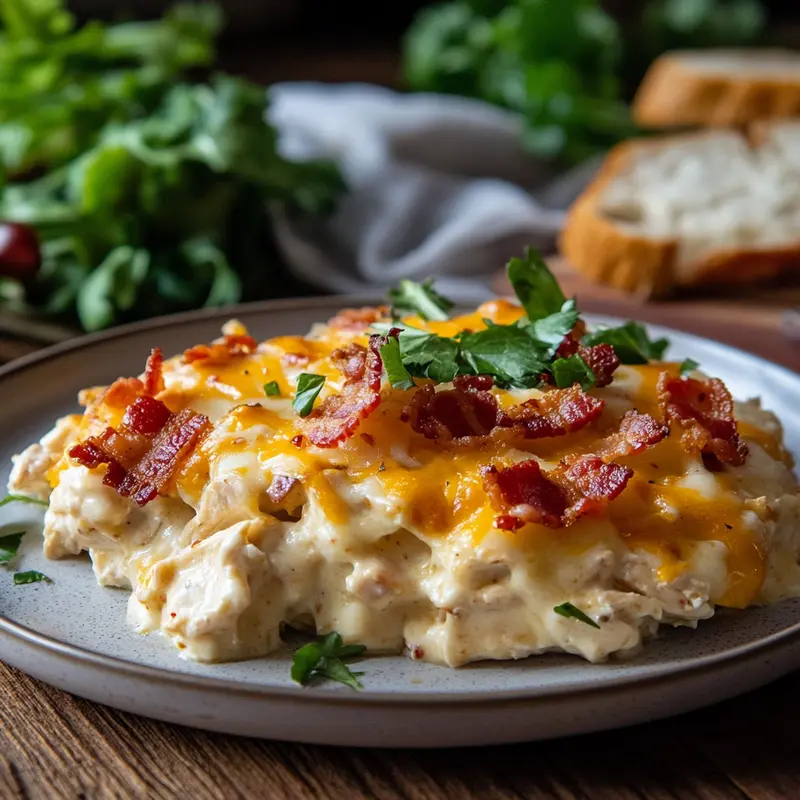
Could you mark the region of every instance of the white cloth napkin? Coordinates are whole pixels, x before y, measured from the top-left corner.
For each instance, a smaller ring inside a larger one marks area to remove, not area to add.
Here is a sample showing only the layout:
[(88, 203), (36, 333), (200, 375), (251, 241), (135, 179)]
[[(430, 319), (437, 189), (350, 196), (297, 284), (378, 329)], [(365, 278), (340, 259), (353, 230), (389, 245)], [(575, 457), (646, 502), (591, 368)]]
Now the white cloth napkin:
[(487, 282), (510, 256), (519, 255), (527, 244), (549, 251), (564, 220), (564, 210), (590, 178), (598, 165), (592, 162), (560, 176), (522, 149), (519, 120), (515, 115), (476, 100), (433, 94), (403, 94), (376, 86), (357, 84), (285, 83), (270, 88), (270, 118), (280, 132), (282, 151), (294, 157), (326, 156), (339, 162), (350, 189), (333, 216), (325, 221), (296, 220), (281, 215), (276, 222), (277, 240), (295, 275), (322, 289), (339, 293), (391, 286), (404, 277), (419, 280), (435, 276), (441, 289), (457, 295), (488, 295)]

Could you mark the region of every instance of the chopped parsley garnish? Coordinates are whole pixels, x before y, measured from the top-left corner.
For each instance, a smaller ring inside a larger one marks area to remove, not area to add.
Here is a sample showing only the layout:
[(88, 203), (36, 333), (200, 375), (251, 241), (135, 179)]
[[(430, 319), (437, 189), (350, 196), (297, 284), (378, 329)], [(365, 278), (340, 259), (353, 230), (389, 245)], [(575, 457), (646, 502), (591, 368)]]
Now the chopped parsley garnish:
[(25, 531), (17, 531), (0, 537), (0, 565), (7, 565), (14, 559), (18, 552)]
[(599, 630), (600, 626), (590, 617), (570, 602), (566, 602), (553, 608), (554, 612), (562, 616), (575, 619)]
[(315, 677), (337, 681), (357, 690), (364, 688), (358, 679), (364, 673), (351, 671), (344, 662), (344, 659), (360, 656), (365, 652), (366, 646), (357, 644), (344, 645), (340, 634), (335, 631), (324, 636), (317, 637), (316, 641), (303, 646), (294, 653), (291, 675), (292, 679), (301, 685), (305, 685)]
[(557, 313), (563, 309), (566, 299), (557, 281), (538, 252), (531, 248), (527, 248), (523, 258), (512, 258), (507, 265), (508, 278), (529, 320), (533, 322)]
[(42, 573), (34, 570), (15, 573), (13, 577), (13, 581), (15, 585), (23, 585), (40, 582), (51, 583), (54, 581)]
[(401, 353), (399, 341), (396, 336), (387, 336), (385, 342), (380, 348), (380, 355), (389, 381), (392, 387), (404, 390), (414, 388), (415, 384), (404, 364)]
[(281, 394), (280, 387), (277, 381), (273, 380), (264, 384), (263, 389), (266, 396), (271, 397), (280, 397)]
[(432, 278), (420, 283), (409, 280), (402, 280), (398, 287), (389, 291), (389, 298), (392, 303), (391, 314), (395, 318), (405, 315), (415, 315), (427, 321), (442, 321), (448, 319), (448, 312), (455, 304), (434, 290)]
[(612, 345), (622, 364), (645, 364), (652, 360), (661, 360), (669, 344), (668, 340), (663, 338), (656, 340), (650, 339), (644, 326), (634, 321), (629, 321), (617, 328), (604, 328), (586, 335), (583, 339), (583, 344), (591, 346), (602, 343)]
[(585, 390), (591, 389), (596, 384), (596, 377), (594, 373), (585, 361), (580, 355), (576, 354), (567, 358), (556, 359), (553, 363), (551, 369), (555, 385), (559, 388), (568, 388), (577, 383)]
[(311, 373), (303, 373), (298, 376), (296, 393), (293, 403), (293, 407), (296, 413), (302, 417), (306, 417), (312, 410), (314, 403), (322, 388), (326, 380), (325, 376)]
[[(579, 383), (586, 391), (596, 384), (595, 374), (579, 355), (558, 359), (556, 354), (565, 336), (573, 332), (579, 320), (575, 299), (566, 299), (556, 280), (537, 251), (527, 249), (523, 258), (511, 259), (507, 269), (509, 279), (526, 316), (512, 324), (497, 324), (485, 319), (486, 328), (478, 331), (463, 330), (451, 338), (404, 325), (399, 334), (399, 360), (393, 344), (387, 351), (388, 371), (392, 385), (410, 386), (410, 378), (426, 378), (438, 383), (452, 382), (456, 376), (491, 375), (500, 388), (538, 388), (551, 375), (556, 386), (564, 388)], [(667, 339), (651, 340), (643, 326), (633, 320), (614, 328), (605, 328), (584, 336), (582, 343), (588, 346), (603, 343), (613, 346), (623, 364), (642, 364), (661, 359), (668, 345)], [(409, 310), (426, 319), (446, 319), (445, 311), (453, 305), (434, 292), (430, 280), (420, 285), (404, 280), (399, 288), (390, 294), (394, 303), (393, 312)], [(376, 323), (372, 329), (385, 334), (394, 327), (401, 327), (396, 323)], [(398, 360), (406, 370), (407, 378), (398, 367)]]
[(37, 498), (15, 494), (7, 494), (0, 502), (0, 508), (8, 504), (15, 502), (33, 504), (47, 506), (48, 502)]
[(691, 358), (687, 358), (681, 362), (680, 367), (680, 375), (684, 376), (690, 373), (699, 367), (699, 363)]

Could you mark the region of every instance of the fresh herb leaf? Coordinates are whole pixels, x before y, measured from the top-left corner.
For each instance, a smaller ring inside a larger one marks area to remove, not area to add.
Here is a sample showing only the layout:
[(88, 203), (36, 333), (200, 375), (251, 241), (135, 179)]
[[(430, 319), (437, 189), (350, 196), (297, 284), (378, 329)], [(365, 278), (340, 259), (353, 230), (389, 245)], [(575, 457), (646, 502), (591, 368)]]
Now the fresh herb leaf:
[(570, 602), (566, 602), (553, 608), (554, 612), (562, 616), (575, 619), (588, 625), (595, 628), (600, 629), (600, 625), (598, 624), (590, 617)]
[(687, 358), (681, 362), (680, 367), (680, 375), (684, 376), (690, 373), (699, 367), (699, 362), (696, 361), (690, 358)]
[(380, 348), (380, 353), (388, 379), (392, 387), (404, 390), (414, 388), (415, 384), (410, 374), (404, 365), (400, 348), (399, 339), (395, 336), (387, 336), (385, 342)]
[(304, 686), (314, 677), (322, 677), (342, 683), (360, 691), (363, 687), (358, 679), (363, 673), (353, 672), (344, 664), (344, 659), (360, 656), (366, 651), (365, 646), (356, 644), (344, 645), (340, 634), (335, 631), (324, 636), (317, 637), (316, 641), (303, 646), (295, 652), (291, 672), (292, 679)]
[(538, 251), (527, 247), (523, 258), (512, 258), (507, 265), (507, 276), (531, 323), (564, 310), (566, 299), (556, 279), (545, 263)]
[(271, 397), (280, 397), (281, 394), (280, 387), (277, 381), (273, 380), (264, 384), (263, 389), (266, 396)]
[(48, 502), (37, 498), (16, 494), (7, 494), (0, 502), (0, 508), (8, 504), (16, 502), (46, 506), (48, 506)]
[(579, 314), (574, 299), (569, 299), (563, 305), (560, 311), (535, 321), (531, 326), (531, 331), (535, 338), (550, 345), (550, 355), (554, 354), (563, 340), (573, 329), (579, 318)]
[(10, 563), (12, 559), (16, 556), (26, 531), (20, 531), (4, 535), (0, 539), (0, 565), (6, 565)]
[(344, 684), (356, 690), (362, 690), (364, 685), (357, 679), (365, 673), (361, 672), (352, 672), (339, 658), (327, 658), (322, 658), (315, 671), (318, 675)]
[(460, 350), (459, 343), (455, 339), (440, 336), (415, 329), (406, 327), (399, 334), (398, 338), (403, 363), (410, 375), (417, 377), (428, 378), (438, 383), (451, 382), (459, 373), (458, 359)]
[(305, 418), (312, 410), (314, 403), (322, 388), (326, 380), (325, 376), (311, 373), (303, 373), (298, 376), (296, 393), (293, 402), (293, 408), (298, 415)]
[(308, 682), (322, 657), (319, 644), (314, 642), (302, 646), (294, 653), (291, 674), (292, 679), (297, 683), (304, 684)]
[(622, 364), (645, 364), (652, 360), (657, 361), (661, 360), (670, 342), (665, 338), (651, 340), (644, 326), (634, 321), (629, 321), (619, 327), (611, 328), (604, 328), (586, 335), (583, 339), (583, 343), (588, 346), (604, 343), (612, 345)]
[(577, 383), (585, 390), (593, 388), (596, 383), (596, 376), (580, 355), (576, 354), (567, 358), (556, 359), (553, 363), (551, 369), (555, 383), (558, 388), (568, 388)]
[(54, 581), (42, 573), (34, 570), (29, 571), (14, 573), (13, 579), (14, 585), (22, 585), (40, 582), (51, 583)]
[(548, 364), (547, 349), (543, 344), (535, 341), (529, 333), (527, 327), (518, 325), (495, 325), (484, 330), (471, 333), (462, 333), (459, 338), (461, 350), (460, 357), (468, 367), (467, 374), (491, 374), (498, 382), (519, 388), (529, 388), (538, 386), (541, 381), (541, 374), (547, 370)]
[(391, 312), (393, 317), (415, 314), (424, 320), (433, 320), (442, 321), (448, 319), (448, 311), (454, 306), (453, 302), (439, 294), (433, 287), (433, 278), (420, 283), (409, 280), (402, 280), (398, 287), (389, 291), (389, 297), (392, 302)]

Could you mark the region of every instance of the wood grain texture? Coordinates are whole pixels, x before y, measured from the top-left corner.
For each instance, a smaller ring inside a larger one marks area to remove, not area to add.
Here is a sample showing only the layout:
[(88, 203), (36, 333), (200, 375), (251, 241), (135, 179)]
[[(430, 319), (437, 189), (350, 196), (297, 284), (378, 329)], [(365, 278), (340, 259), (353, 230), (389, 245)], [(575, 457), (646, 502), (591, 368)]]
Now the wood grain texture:
[(538, 800), (546, 798), (597, 800), (721, 800), (725, 798), (780, 800), (800, 796), (800, 737), (793, 729), (794, 711), (800, 706), (800, 673), (743, 697), (681, 717), (622, 730), (548, 742), (458, 750), (375, 750), (298, 745), (217, 735), (152, 721), (84, 701), (0, 665), (0, 798), (220, 798), (345, 798), (352, 800), (440, 800), (444, 798)]
[[(565, 800), (777, 800), (800, 797), (800, 737), (793, 722), (800, 705), (800, 672), (745, 696), (702, 711), (633, 728), (549, 742), (458, 750), (364, 750), (268, 742), (208, 733), (157, 722), (84, 701), (0, 665), (0, 800), (67, 798), (184, 798), (190, 800), (209, 798), (343, 798), (347, 800), (543, 800), (550, 797)], [(558, 262), (554, 265), (568, 294), (577, 294), (582, 306), (589, 310), (656, 321), (743, 347), (800, 370), (800, 347), (781, 335), (780, 318), (787, 305), (800, 305), (800, 290), (758, 291), (741, 300), (699, 298), (643, 306), (635, 299), (591, 286)]]

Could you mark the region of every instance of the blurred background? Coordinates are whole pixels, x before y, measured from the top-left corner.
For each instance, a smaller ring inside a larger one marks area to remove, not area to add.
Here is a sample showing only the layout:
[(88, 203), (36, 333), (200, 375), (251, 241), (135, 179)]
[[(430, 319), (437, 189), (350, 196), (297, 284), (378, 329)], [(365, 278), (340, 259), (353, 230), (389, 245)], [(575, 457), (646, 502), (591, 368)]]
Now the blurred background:
[[(0, 191), (0, 347), (9, 330), (42, 342), (169, 312), (290, 295), (384, 290), (399, 279), (437, 276), (451, 291), (503, 289), (500, 267), (529, 243), (547, 253), (568, 290), (614, 302), (621, 281), (577, 273), (556, 251), (568, 209), (590, 183), (611, 147), (632, 137), (677, 131), (684, 123), (645, 125), (632, 104), (643, 78), (664, 52), (736, 47), (731, 76), (724, 66), (713, 81), (733, 81), (744, 49), (753, 51), (755, 98), (745, 117), (722, 123), (737, 131), (764, 116), (800, 116), (800, 3), (794, 0), (458, 0), (436, 4), (407, 0), (367, 4), (313, 0), (221, 0), (215, 3), (81, 0), (20, 0), (0, 6), (0, 160), (5, 179)], [(778, 78), (764, 89), (768, 48), (785, 48)], [(800, 245), (781, 259), (781, 277), (800, 266)], [(642, 300), (658, 293), (651, 283), (626, 289)], [(668, 85), (667, 111), (685, 110), (686, 102), (669, 103), (679, 84)], [(729, 289), (723, 279), (709, 293), (716, 297)], [(667, 285), (659, 293), (681, 295), (682, 287)]]

